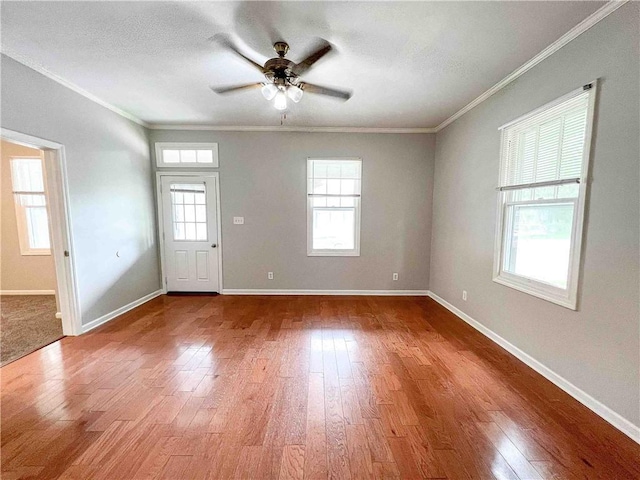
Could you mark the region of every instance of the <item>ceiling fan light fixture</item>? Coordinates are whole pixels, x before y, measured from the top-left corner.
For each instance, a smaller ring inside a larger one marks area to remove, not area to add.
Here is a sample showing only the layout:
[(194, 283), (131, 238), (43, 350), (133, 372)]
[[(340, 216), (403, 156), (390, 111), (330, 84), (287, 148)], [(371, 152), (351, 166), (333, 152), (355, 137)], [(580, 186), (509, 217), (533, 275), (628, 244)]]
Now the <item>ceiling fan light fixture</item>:
[(277, 110), (282, 111), (286, 110), (287, 108), (287, 96), (284, 89), (278, 89), (278, 90), (274, 98), (274, 106)]
[(297, 86), (293, 85), (290, 85), (287, 90), (287, 94), (288, 96), (293, 102), (298, 103), (301, 99), (303, 95), (303, 90)]
[(269, 101), (273, 99), (276, 95), (278, 92), (278, 88), (273, 84), (267, 83), (262, 86), (262, 87), (261, 91), (265, 99)]

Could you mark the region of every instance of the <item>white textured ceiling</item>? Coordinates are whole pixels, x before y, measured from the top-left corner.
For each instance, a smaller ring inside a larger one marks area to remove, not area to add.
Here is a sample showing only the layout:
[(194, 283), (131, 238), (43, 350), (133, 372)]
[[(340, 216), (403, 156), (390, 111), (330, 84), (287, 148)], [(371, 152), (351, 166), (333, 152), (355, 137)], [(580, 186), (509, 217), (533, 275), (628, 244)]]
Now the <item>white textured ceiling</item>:
[(287, 124), (293, 126), (384, 127), (434, 127), (545, 48), (604, 4), (600, 2), (506, 2), (188, 2), (1, 2), (1, 48), (10, 55), (21, 56), (119, 108), (147, 122), (222, 125), (279, 125), (280, 115), (256, 90), (227, 96), (216, 96), (208, 87), (261, 81), (261, 74), (206, 39), (222, 32), (233, 35), (260, 64), (274, 55), (271, 45), (275, 40), (285, 39), (292, 46), (288, 58), (299, 61), (318, 36), (336, 45), (338, 53), (320, 60), (303, 78), (308, 82), (354, 90), (354, 95), (347, 103), (307, 94), (288, 114)]

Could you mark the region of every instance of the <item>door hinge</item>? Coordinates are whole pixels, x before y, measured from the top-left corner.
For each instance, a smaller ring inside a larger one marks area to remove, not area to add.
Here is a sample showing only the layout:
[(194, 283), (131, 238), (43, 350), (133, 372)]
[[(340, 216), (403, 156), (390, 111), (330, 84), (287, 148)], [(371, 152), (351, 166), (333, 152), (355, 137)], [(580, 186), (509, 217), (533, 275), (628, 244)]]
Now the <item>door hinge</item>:
[(69, 251), (68, 250), (64, 250), (64, 255), (65, 257), (69, 257), (70, 255)]

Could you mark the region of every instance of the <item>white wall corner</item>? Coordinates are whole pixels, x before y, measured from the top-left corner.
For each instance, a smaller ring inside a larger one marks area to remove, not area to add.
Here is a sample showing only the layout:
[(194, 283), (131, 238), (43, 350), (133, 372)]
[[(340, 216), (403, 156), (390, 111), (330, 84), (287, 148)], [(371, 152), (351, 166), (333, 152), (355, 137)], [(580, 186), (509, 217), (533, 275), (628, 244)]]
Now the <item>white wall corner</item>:
[(87, 323), (82, 325), (82, 333), (85, 333), (98, 327), (133, 309), (163, 294), (163, 290), (159, 289), (113, 311)]
[(640, 426), (634, 424), (588, 394), (531, 356), (462, 311), (430, 290), (428, 296), (510, 353), (591, 410), (606, 421), (636, 442), (640, 444)]

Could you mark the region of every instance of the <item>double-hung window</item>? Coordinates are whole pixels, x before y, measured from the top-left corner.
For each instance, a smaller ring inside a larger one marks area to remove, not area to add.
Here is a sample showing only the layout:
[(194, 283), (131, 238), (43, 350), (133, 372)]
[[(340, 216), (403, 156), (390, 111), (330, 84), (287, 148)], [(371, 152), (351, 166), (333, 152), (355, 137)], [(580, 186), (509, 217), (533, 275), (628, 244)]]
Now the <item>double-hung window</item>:
[(48, 218), (46, 204), (42, 160), (36, 157), (34, 158), (11, 158), (11, 164), (12, 186), (13, 190), (16, 213), (20, 250), (22, 255), (51, 255)]
[(503, 127), (502, 136), (498, 218), (494, 270), (494, 281), (572, 309), (576, 309), (581, 246), (595, 93), (595, 84), (589, 84)]
[(362, 163), (360, 159), (308, 159), (307, 168), (307, 189), (308, 197), (307, 201), (308, 251), (308, 256), (359, 256), (360, 248), (361, 173), (362, 169)]

